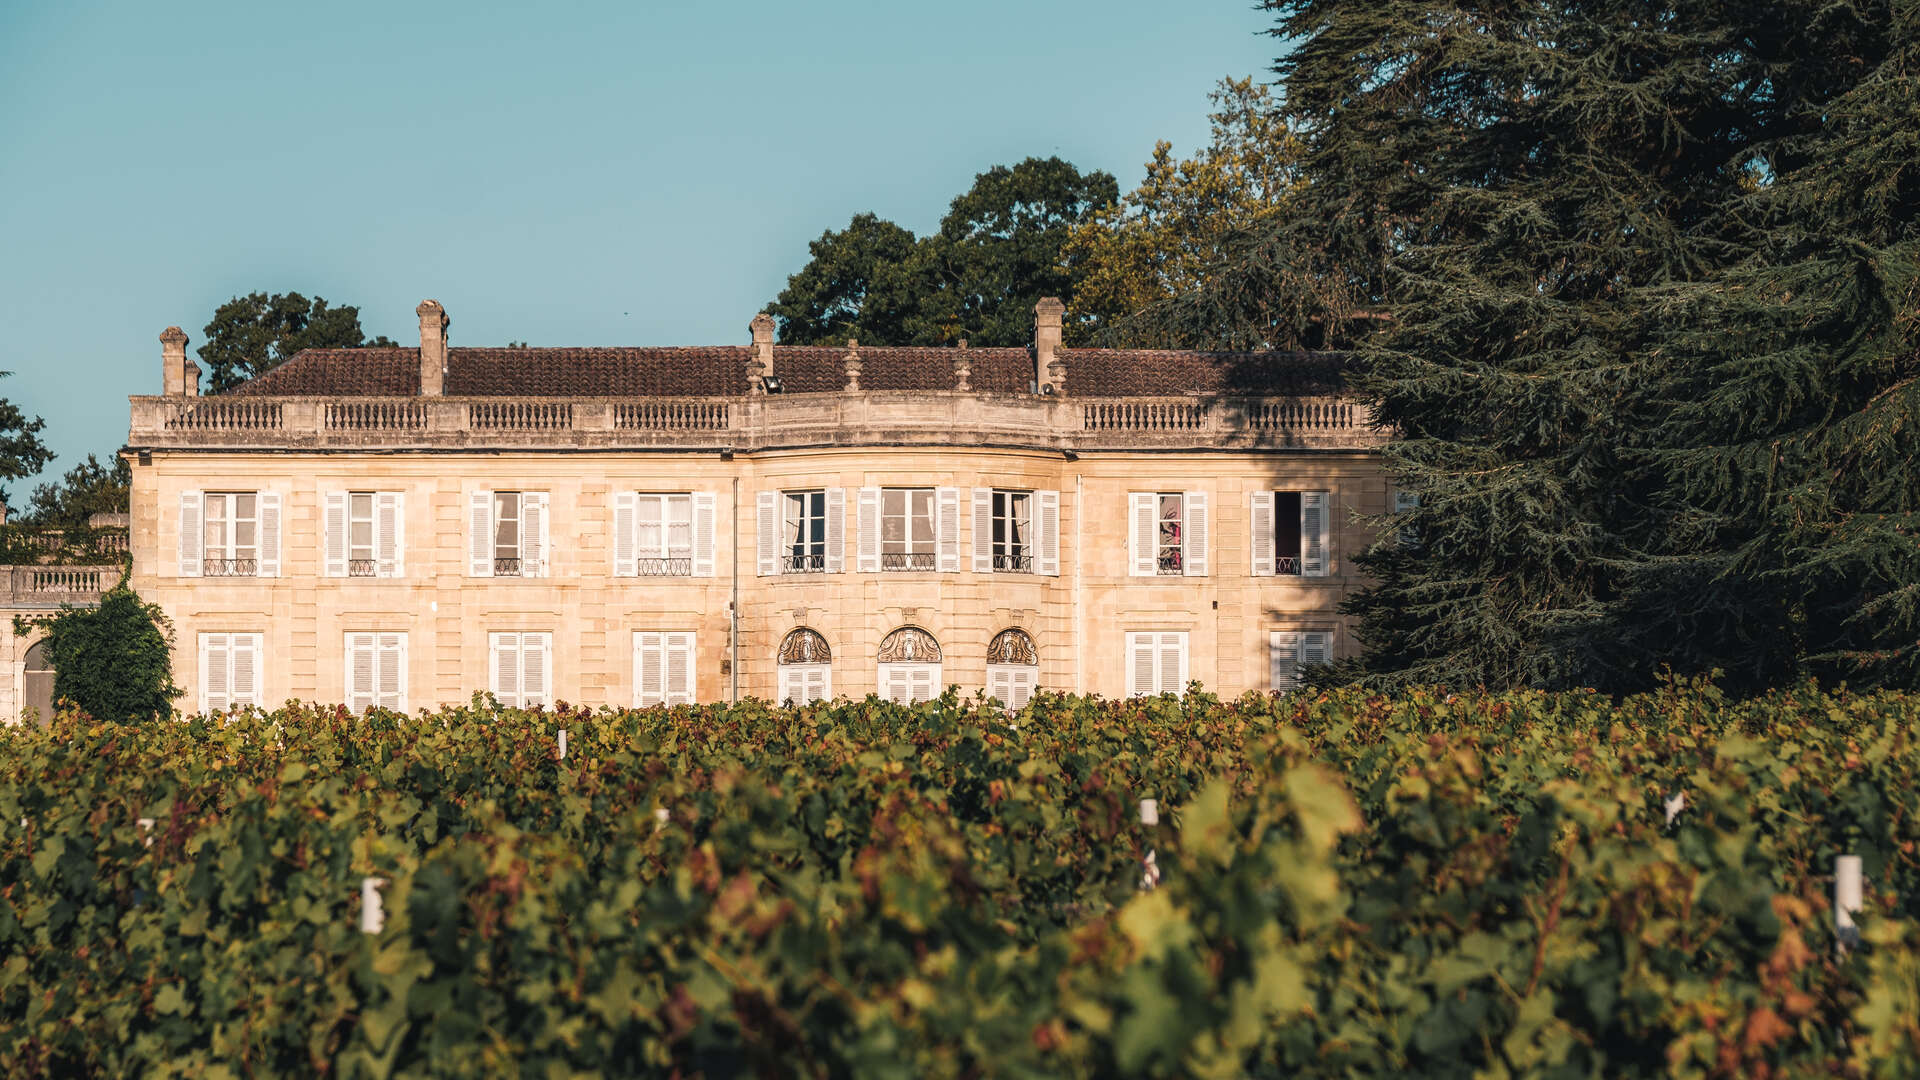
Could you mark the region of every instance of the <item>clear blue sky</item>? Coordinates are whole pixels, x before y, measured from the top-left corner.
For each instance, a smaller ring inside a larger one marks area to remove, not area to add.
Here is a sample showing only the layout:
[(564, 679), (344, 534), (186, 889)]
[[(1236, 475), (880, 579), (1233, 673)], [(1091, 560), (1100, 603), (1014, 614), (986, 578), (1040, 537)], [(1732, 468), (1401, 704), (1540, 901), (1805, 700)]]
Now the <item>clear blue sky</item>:
[[(1206, 93), (1221, 76), (1267, 73), (1276, 46), (1249, 0), (975, 0), (965, 4), (861, 0), (500, 4), (337, 1), (329, 4), (0, 1), (0, 371), (0, 394), (47, 421), (46, 439), (62, 457), (37, 480), (51, 479), (85, 452), (117, 450), (127, 435), (127, 394), (159, 393), (159, 331), (177, 323), (199, 344), (214, 306), (240, 292), (294, 290), (360, 306), (366, 332), (417, 341), (414, 304), (428, 296), (446, 303), (458, 344), (619, 345), (745, 342), (748, 321), (805, 261), (807, 241), (867, 210), (924, 232), (983, 168), (1052, 153), (1135, 186), (1156, 138), (1188, 151), (1206, 137)], [(33, 480), (10, 485), (20, 507)]]

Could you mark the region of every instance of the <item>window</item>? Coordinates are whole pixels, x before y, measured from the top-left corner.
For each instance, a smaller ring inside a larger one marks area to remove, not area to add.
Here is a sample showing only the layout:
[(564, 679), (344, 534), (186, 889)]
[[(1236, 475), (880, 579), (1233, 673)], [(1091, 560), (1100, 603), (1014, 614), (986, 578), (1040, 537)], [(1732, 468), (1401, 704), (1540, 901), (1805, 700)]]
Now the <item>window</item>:
[[(1393, 491), (1392, 512), (1395, 516), (1407, 515), (1418, 509), (1419, 497), (1417, 493), (1396, 489)], [(1417, 547), (1420, 542), (1418, 526), (1407, 525), (1399, 528), (1396, 533), (1396, 542), (1405, 547)]]
[(512, 632), (489, 634), (490, 691), (501, 706), (519, 708), (531, 708), (546, 704), (549, 700), (551, 676), (552, 634), (545, 632)]
[(990, 643), (987, 652), (987, 693), (1008, 709), (1017, 711), (1026, 705), (1037, 686), (1038, 670), (1037, 652), (1030, 637), (1021, 629), (1009, 629), (1001, 632)]
[(1251, 545), (1251, 573), (1255, 576), (1327, 577), (1330, 561), (1329, 513), (1331, 502), (1330, 491), (1257, 491), (1250, 495)]
[(692, 704), (696, 701), (694, 686), (694, 634), (690, 632), (659, 632), (637, 631), (633, 634), (634, 676), (634, 703), (637, 708), (664, 705)]
[(821, 572), (826, 569), (826, 490), (807, 490), (783, 492), (784, 513), (782, 573)]
[(883, 700), (906, 704), (932, 700), (942, 687), (942, 653), (936, 640), (924, 630), (914, 627), (903, 627), (888, 634), (882, 641), (878, 655), (878, 687)]
[(975, 573), (1027, 573), (1058, 576), (1058, 549), (1059, 492), (1050, 490), (1030, 491), (978, 488), (973, 491), (973, 556)]
[(1128, 696), (1180, 695), (1185, 692), (1188, 681), (1188, 634), (1184, 632), (1128, 632), (1126, 636), (1126, 653), (1128, 668)]
[(936, 566), (934, 500), (934, 489), (886, 488), (881, 491), (881, 570), (934, 570)]
[(260, 665), (263, 657), (263, 635), (256, 633), (201, 633), (199, 637), (199, 670), (200, 712), (217, 713), (244, 707), (259, 707), (262, 698)]
[(617, 492), (614, 503), (614, 572), (615, 576), (676, 577), (712, 577), (715, 571), (715, 500), (712, 493), (661, 493)]
[(243, 491), (221, 492), (183, 491), (180, 496), (179, 572), (182, 577), (279, 577), (281, 495), (272, 491)]
[(363, 714), (375, 708), (406, 712), (407, 657), (405, 632), (348, 632), (345, 637), (345, 697), (348, 708), (356, 713)]
[(1205, 492), (1135, 492), (1130, 495), (1129, 517), (1131, 569), (1132, 576), (1203, 576), (1207, 571), (1208, 500)]
[(1298, 687), (1301, 666), (1307, 664), (1324, 664), (1332, 662), (1332, 633), (1328, 631), (1275, 631), (1270, 633), (1270, 682), (1273, 690), (1285, 693)]
[(846, 489), (840, 488), (763, 491), (758, 494), (758, 563), (761, 576), (803, 573), (839, 573), (844, 567)]
[(475, 490), (469, 493), (470, 577), (546, 577), (548, 572), (549, 495), (544, 492)]
[(330, 577), (394, 578), (404, 576), (402, 569), (403, 492), (329, 491), (324, 496), (324, 573)]
[(803, 705), (814, 701), (827, 700), (831, 695), (831, 656), (825, 639), (811, 629), (799, 628), (789, 633), (782, 643), (777, 656), (779, 675), (778, 695), (780, 702)]

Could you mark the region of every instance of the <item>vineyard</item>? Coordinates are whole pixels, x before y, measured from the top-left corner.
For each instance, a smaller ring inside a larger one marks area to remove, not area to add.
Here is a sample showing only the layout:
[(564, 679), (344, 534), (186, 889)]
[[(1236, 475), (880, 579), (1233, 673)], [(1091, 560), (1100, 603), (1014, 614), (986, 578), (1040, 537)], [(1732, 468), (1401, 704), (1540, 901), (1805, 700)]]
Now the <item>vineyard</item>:
[[(306, 709), (135, 727), (76, 720), (0, 733), (0, 1065), (6, 1076), (875, 1076), (1893, 1076), (1920, 1073), (1920, 698), (1797, 691), (1750, 702), (1723, 701), (1709, 686), (1677, 686), (1619, 703), (1596, 695), (1204, 697), (1107, 702), (1042, 696), (1016, 717), (972, 702), (574, 712), (461, 708), (415, 717)], [(1865, 882), (1858, 946), (1837, 951), (1832, 897), (1835, 856), (1861, 856)]]

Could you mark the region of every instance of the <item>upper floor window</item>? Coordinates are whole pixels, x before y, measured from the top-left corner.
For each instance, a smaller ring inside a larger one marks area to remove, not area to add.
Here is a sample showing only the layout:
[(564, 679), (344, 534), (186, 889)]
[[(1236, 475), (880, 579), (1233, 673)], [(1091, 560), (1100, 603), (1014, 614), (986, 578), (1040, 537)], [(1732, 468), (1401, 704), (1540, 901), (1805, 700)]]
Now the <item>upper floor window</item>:
[(1059, 492), (1051, 490), (1020, 490), (977, 488), (973, 490), (973, 565), (975, 573), (1024, 573), (1058, 575)]
[(827, 522), (826, 491), (822, 489), (784, 492), (783, 572), (819, 572), (826, 570), (826, 528)]
[(1256, 576), (1278, 575), (1316, 577), (1327, 575), (1330, 563), (1330, 491), (1254, 491), (1250, 497), (1251, 544), (1251, 573)]
[(615, 576), (675, 577), (714, 576), (715, 502), (712, 492), (666, 493), (620, 492), (615, 495), (614, 534), (613, 538)]
[(1135, 492), (1130, 494), (1129, 519), (1130, 573), (1134, 576), (1198, 576), (1207, 574), (1207, 550), (1209, 523), (1208, 502), (1206, 492)]
[(387, 578), (403, 576), (401, 557), (404, 520), (404, 496), (401, 492), (331, 491), (324, 496), (324, 573), (330, 577), (374, 577)]
[(842, 488), (807, 488), (759, 492), (757, 510), (758, 565), (760, 575), (841, 572), (844, 556), (846, 491)]
[(281, 496), (274, 491), (183, 491), (180, 497), (179, 570), (180, 576), (239, 577), (278, 577), (280, 564)]
[(936, 531), (934, 506), (935, 490), (930, 488), (883, 488), (881, 492), (881, 570), (936, 570)]
[(548, 572), (549, 495), (544, 492), (476, 490), (469, 493), (469, 575), (483, 577), (546, 577)]

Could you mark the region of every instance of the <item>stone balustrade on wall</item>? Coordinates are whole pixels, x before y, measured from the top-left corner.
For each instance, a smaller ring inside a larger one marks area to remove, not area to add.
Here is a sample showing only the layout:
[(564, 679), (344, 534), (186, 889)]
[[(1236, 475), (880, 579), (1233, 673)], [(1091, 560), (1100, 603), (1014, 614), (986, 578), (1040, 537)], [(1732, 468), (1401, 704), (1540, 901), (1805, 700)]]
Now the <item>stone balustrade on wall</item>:
[(0, 582), (5, 591), (0, 597), (0, 609), (51, 609), (66, 604), (81, 606), (97, 603), (103, 593), (118, 582), (123, 571), (119, 566), (49, 566), (10, 566)]

